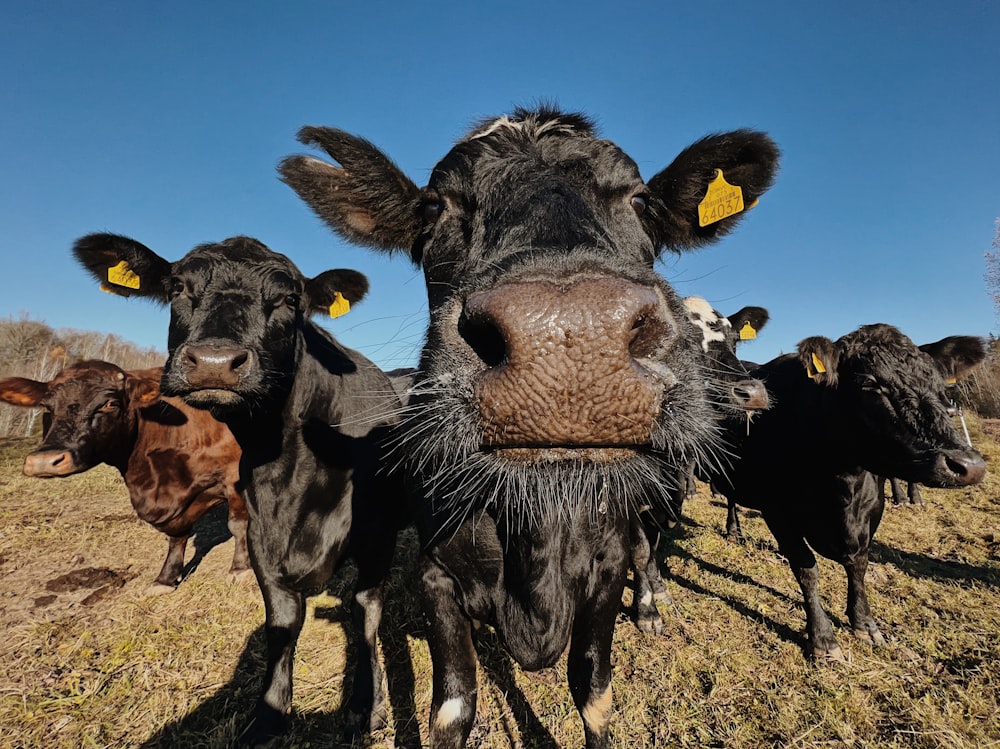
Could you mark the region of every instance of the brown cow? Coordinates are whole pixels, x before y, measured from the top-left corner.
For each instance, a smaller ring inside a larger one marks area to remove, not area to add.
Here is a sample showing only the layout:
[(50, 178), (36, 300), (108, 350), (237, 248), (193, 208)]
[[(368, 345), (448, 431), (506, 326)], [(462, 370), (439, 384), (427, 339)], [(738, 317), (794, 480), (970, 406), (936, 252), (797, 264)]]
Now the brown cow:
[(182, 575), (186, 545), (196, 521), (211, 508), (223, 502), (229, 502), (229, 528), (236, 542), (230, 575), (239, 580), (251, 575), (246, 543), (247, 511), (238, 488), (240, 449), (229, 430), (206, 411), (188, 406), (179, 398), (160, 396), (159, 384), (163, 368), (127, 372), (108, 362), (92, 360), (66, 367), (48, 383), (17, 377), (0, 380), (0, 400), (17, 406), (45, 408), (43, 443), (25, 458), (24, 475), (47, 478), (70, 476), (104, 463), (119, 469), (138, 517), (169, 537), (168, 553), (161, 570), (147, 594), (172, 592)]

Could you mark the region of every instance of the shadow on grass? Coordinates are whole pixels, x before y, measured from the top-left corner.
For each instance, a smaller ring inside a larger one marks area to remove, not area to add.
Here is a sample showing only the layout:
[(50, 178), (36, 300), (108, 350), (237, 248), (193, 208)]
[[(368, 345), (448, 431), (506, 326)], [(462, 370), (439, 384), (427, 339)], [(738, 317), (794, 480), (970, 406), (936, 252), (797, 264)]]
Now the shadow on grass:
[(559, 745), (538, 718), (525, 695), (517, 684), (511, 657), (504, 648), (499, 637), (492, 629), (485, 628), (476, 634), (475, 643), (479, 662), (488, 678), (493, 682), (504, 696), (516, 723), (520, 734), (520, 742), (515, 741), (516, 737), (508, 734), (511, 744), (532, 747), (536, 749), (558, 749)]
[[(416, 571), (417, 542), (414, 535), (403, 533), (387, 586), (380, 638), (391, 717), (391, 746), (403, 749), (419, 749), (422, 745), (420, 732), (426, 719), (418, 714), (415, 697), (417, 685), (408, 638), (426, 639), (426, 631), (417, 591), (419, 587)], [(176, 749), (194, 747), (217, 749), (232, 747), (249, 723), (261, 688), (267, 658), (263, 625), (249, 636), (230, 680), (188, 714), (167, 725), (140, 745), (145, 749)], [(484, 629), (476, 637), (477, 650), (483, 670), (505, 696), (517, 724), (523, 745), (548, 749), (558, 746), (530, 706), (516, 682), (512, 660), (492, 630)], [(329, 710), (293, 714), (283, 746), (373, 746), (370, 737), (349, 738), (346, 716), (346, 699)], [(351, 603), (355, 579), (353, 565), (348, 564), (326, 585), (326, 591), (343, 602), (335, 606), (315, 607), (315, 618), (351, 627)], [(357, 664), (356, 650), (349, 646), (339, 695), (346, 696), (343, 687), (351, 685)]]
[(898, 549), (873, 540), (870, 550), (870, 561), (876, 563), (891, 563), (911, 577), (931, 579), (942, 582), (954, 583), (964, 587), (974, 585), (984, 585), (995, 588), (1000, 588), (1000, 568), (974, 565), (955, 560), (939, 559)]
[(182, 581), (194, 572), (213, 548), (226, 542), (232, 537), (228, 527), (228, 505), (224, 503), (211, 508), (196, 522), (190, 542), (194, 550), (194, 555), (185, 565), (182, 571)]

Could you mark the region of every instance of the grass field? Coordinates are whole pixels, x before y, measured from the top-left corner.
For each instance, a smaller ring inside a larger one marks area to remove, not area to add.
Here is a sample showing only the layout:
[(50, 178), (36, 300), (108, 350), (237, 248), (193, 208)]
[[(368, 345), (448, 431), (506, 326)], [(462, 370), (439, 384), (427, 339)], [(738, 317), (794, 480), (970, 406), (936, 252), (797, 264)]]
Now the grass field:
[[(662, 548), (672, 602), (661, 606), (667, 624), (664, 636), (641, 634), (632, 623), (627, 588), (614, 641), (612, 741), (620, 747), (986, 747), (1000, 744), (1000, 477), (992, 470), (981, 487), (948, 491), (925, 490), (926, 508), (888, 510), (877, 536), (868, 577), (871, 603), (889, 644), (877, 650), (851, 637), (845, 615), (846, 583), (840, 567), (821, 559), (822, 592), (848, 659), (843, 663), (814, 666), (803, 658), (804, 617), (798, 587), (759, 517), (744, 512), (747, 544), (740, 546), (723, 539), (724, 507), (703, 491), (686, 505), (688, 519)], [(22, 477), (19, 466), (31, 443), (11, 441), (0, 448), (0, 747), (229, 747), (251, 711), (263, 672), (263, 606), (255, 584), (230, 584), (224, 576), (233, 555), (222, 512), (203, 521), (189, 551), (189, 575), (172, 595), (143, 597), (166, 552), (165, 538), (135, 518), (117, 473), (104, 467), (71, 479), (42, 481)], [(583, 730), (565, 685), (565, 662), (539, 673), (523, 673), (505, 654), (493, 633), (480, 634), (479, 710), (470, 747), (582, 746)], [(295, 665), (295, 718), (287, 747), (340, 746), (342, 672), (352, 667), (344, 633), (352, 571), (348, 568), (311, 602)], [(391, 694), (391, 724), (365, 745), (415, 747), (426, 741), (431, 684), (429, 659), (412, 571), (416, 541), (405, 535), (388, 593), (382, 644)], [(973, 440), (994, 466), (1000, 458), (1000, 445), (972, 418)]]

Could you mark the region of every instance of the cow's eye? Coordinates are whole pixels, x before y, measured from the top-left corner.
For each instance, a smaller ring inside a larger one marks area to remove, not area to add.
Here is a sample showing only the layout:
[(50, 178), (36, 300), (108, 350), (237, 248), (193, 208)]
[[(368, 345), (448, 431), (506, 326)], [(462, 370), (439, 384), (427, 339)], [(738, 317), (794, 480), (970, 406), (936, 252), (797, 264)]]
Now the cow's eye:
[(630, 205), (637, 216), (641, 216), (645, 211), (647, 207), (647, 196), (640, 194), (636, 195), (633, 195), (630, 200)]
[(284, 302), (286, 306), (293, 309), (297, 309), (299, 305), (300, 299), (300, 294), (291, 293), (284, 296)]
[(858, 379), (861, 389), (869, 391), (880, 391), (881, 387), (877, 378), (869, 374), (861, 374)]
[(436, 222), (442, 212), (443, 204), (439, 194), (433, 191), (429, 191), (425, 195), (420, 205), (420, 214), (423, 220), (430, 225)]
[(99, 410), (103, 413), (110, 413), (116, 411), (120, 408), (119, 402), (113, 399), (109, 399)]
[(184, 292), (185, 288), (183, 281), (178, 278), (172, 278), (170, 282), (170, 290), (169, 295), (171, 300), (175, 299)]

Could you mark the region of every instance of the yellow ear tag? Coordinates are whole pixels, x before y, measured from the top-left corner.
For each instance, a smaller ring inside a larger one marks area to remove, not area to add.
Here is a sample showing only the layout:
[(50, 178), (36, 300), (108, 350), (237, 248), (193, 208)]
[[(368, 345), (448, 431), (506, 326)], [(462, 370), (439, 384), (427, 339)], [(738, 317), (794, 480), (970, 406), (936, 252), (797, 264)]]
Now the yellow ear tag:
[(739, 340), (747, 340), (756, 339), (757, 332), (750, 323), (748, 320), (739, 331)]
[[(812, 362), (815, 373), (819, 374), (827, 371), (825, 366), (815, 353), (812, 353)], [(807, 369), (807, 374), (810, 379), (814, 379), (815, 375), (812, 369)]]
[(328, 308), (330, 318), (335, 318), (347, 314), (350, 310), (350, 303), (338, 290), (335, 294), (333, 303)]
[(946, 379), (946, 385), (953, 385), (957, 383), (957, 377), (953, 377)]
[(128, 263), (123, 260), (116, 265), (108, 269), (108, 281), (112, 284), (133, 289), (140, 289), (140, 279), (138, 275), (130, 269)]
[(705, 196), (699, 206), (699, 225), (703, 227), (722, 220), (744, 210), (744, 202), (741, 187), (729, 184), (725, 179), (721, 169), (716, 169), (716, 176), (709, 184)]

